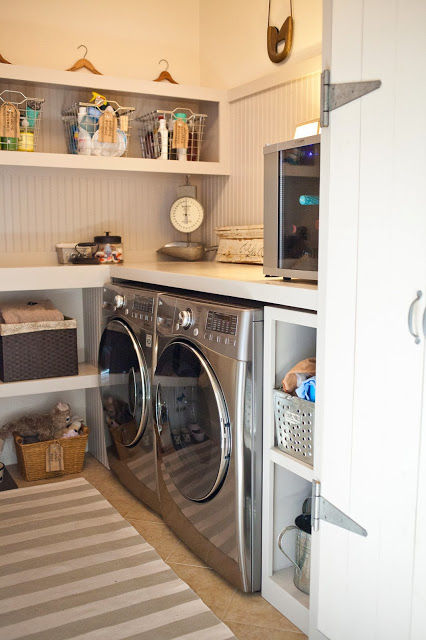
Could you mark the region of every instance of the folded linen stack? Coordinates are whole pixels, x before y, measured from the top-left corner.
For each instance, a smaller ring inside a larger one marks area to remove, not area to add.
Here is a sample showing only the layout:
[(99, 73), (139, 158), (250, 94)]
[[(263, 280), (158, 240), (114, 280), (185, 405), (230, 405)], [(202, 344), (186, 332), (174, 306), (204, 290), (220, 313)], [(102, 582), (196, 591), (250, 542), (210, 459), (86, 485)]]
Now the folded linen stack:
[(26, 303), (5, 303), (0, 305), (0, 311), (1, 321), (6, 324), (15, 324), (50, 321), (52, 322), (63, 321), (64, 317), (62, 313), (54, 307), (53, 303), (49, 300), (42, 300), (37, 302), (30, 301)]

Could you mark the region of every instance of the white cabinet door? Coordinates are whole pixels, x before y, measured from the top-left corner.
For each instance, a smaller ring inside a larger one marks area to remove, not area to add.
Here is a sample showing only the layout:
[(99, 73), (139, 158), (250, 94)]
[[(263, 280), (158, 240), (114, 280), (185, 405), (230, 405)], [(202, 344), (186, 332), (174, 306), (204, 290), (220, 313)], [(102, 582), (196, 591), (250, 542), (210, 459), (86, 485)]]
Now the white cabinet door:
[[(425, 488), (420, 494), (418, 478), (425, 480), (425, 442), (421, 456), (421, 434), (424, 358), (424, 336), (420, 329), (426, 291), (426, 199), (423, 194), (426, 177), (426, 118), (425, 45), (426, 3), (419, 0), (329, 0), (325, 3), (324, 68), (330, 68), (332, 83), (381, 79), (382, 88), (331, 113), (329, 128), (322, 130), (322, 163), (318, 354), (317, 426), (320, 445), (315, 462), (324, 497), (368, 530), (366, 539), (322, 521), (312, 540), (311, 637), (318, 637), (317, 630), (332, 640), (419, 640), (425, 632), (424, 574), (416, 565), (416, 529), (424, 541), (425, 511)], [(418, 345), (408, 330), (408, 311), (419, 290), (424, 294), (414, 307), (412, 330), (422, 335)], [(417, 539), (417, 559), (426, 557), (424, 543)]]

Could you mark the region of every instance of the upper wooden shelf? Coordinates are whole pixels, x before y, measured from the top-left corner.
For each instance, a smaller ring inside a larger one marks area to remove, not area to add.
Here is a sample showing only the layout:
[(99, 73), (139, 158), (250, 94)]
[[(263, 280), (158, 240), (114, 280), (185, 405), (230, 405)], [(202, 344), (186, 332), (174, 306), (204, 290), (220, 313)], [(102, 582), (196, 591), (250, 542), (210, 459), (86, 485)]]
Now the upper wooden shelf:
[[(31, 167), (159, 173), (202, 175), (230, 175), (229, 134), (229, 106), (226, 92), (210, 88), (108, 76), (101, 76), (80, 72), (59, 71), (51, 69), (0, 64), (0, 91), (6, 89), (34, 92), (37, 97), (46, 98), (43, 108), (40, 137), (37, 152), (0, 151), (0, 166)], [(186, 161), (145, 159), (141, 157), (138, 122), (133, 119), (127, 157), (99, 157), (69, 154), (61, 118), (61, 108), (89, 98), (92, 90), (135, 107), (135, 118), (156, 109), (190, 108), (194, 113), (205, 113), (208, 117), (201, 148), (201, 160), (196, 162)]]
[(230, 175), (229, 166), (225, 163), (219, 162), (191, 161), (183, 162), (168, 160), (121, 157), (102, 157), (54, 153), (7, 151), (0, 151), (0, 166), (37, 167), (68, 169), (100, 170), (155, 173), (166, 173), (196, 175)]
[(206, 87), (166, 83), (127, 78), (121, 78), (103, 75), (95, 75), (84, 72), (72, 72), (43, 68), (1, 64), (0, 69), (0, 78), (37, 84), (55, 85), (62, 88), (86, 88), (92, 90), (100, 90), (118, 93), (140, 94), (144, 95), (187, 99), (214, 102), (227, 101), (227, 92)]

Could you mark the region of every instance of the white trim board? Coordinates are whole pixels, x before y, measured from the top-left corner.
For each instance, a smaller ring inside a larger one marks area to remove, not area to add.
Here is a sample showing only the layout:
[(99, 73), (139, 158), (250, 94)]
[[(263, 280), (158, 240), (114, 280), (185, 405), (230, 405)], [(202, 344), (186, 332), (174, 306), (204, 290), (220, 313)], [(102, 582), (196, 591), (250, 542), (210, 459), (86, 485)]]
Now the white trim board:
[(304, 76), (319, 72), (322, 68), (322, 46), (319, 44), (305, 51), (304, 55), (294, 59), (292, 63), (290, 58), (288, 66), (285, 66), (275, 73), (264, 76), (250, 82), (233, 88), (228, 91), (227, 100), (231, 103), (249, 96), (298, 79)]

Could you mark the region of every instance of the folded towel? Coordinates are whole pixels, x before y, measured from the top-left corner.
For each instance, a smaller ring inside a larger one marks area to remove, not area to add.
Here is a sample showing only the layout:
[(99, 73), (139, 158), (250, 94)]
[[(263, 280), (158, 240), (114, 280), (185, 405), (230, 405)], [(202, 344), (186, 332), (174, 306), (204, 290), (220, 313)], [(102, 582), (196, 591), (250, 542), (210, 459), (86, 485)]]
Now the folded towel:
[(316, 372), (316, 358), (308, 358), (301, 361), (294, 366), (284, 377), (282, 381), (283, 386), (283, 390), (288, 393), (293, 393), (302, 380), (302, 376), (300, 376), (298, 380), (297, 374), (305, 374), (306, 378), (310, 377), (315, 376)]
[(28, 323), (32, 322), (55, 321), (65, 320), (63, 314), (55, 308), (50, 300), (44, 300), (36, 302), (1, 304), (0, 309), (0, 313), (5, 324)]

